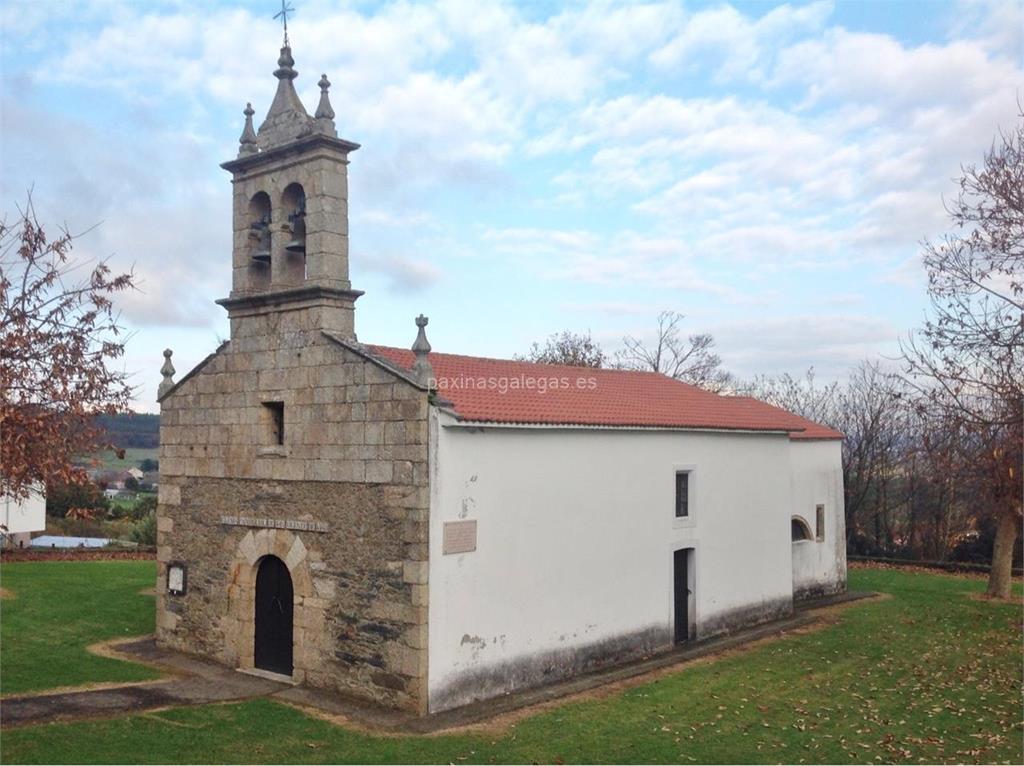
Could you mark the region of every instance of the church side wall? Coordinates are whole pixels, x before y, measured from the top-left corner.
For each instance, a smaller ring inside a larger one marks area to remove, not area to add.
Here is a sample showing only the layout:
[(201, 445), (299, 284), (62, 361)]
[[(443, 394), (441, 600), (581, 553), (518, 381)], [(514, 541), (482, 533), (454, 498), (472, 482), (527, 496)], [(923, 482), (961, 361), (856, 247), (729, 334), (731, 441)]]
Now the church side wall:
[[(294, 585), (294, 680), (418, 712), (425, 712), (427, 562), (427, 394), (324, 338), (318, 331), (286, 330), (286, 322), (303, 320), (283, 314), (249, 320), (249, 325), (235, 329), (235, 339), (200, 371), (168, 396), (162, 404), (158, 533), (157, 642), (162, 646), (209, 657), (232, 667), (252, 668), (255, 572), (262, 555), (276, 555), (287, 564)], [(285, 445), (277, 447), (268, 435), (266, 401), (284, 402)], [(179, 597), (166, 592), (167, 563), (182, 562), (187, 568), (187, 592)], [(250, 331), (277, 329), (281, 336)], [(263, 523), (291, 528), (260, 528)]]
[(841, 456), (841, 440), (795, 440), (791, 448), (793, 472), (792, 484), (793, 500), (792, 515), (800, 516), (807, 522), (813, 537), (817, 535), (816, 505), (823, 505), (825, 526), (822, 540), (815, 539), (793, 543), (793, 589), (795, 599), (807, 598), (845, 591), (847, 578), (844, 497)]
[[(443, 413), (431, 425), (437, 445), (431, 485), (429, 710), (437, 711), (665, 649), (673, 643), (673, 551), (693, 548), (695, 598), (691, 611), (698, 639), (787, 614), (792, 610), (789, 440), (781, 435), (555, 429), (446, 427)], [(444, 555), (444, 523), (460, 520), (477, 521), (476, 551)], [(691, 470), (691, 514), (688, 520), (675, 519), (675, 472)]]

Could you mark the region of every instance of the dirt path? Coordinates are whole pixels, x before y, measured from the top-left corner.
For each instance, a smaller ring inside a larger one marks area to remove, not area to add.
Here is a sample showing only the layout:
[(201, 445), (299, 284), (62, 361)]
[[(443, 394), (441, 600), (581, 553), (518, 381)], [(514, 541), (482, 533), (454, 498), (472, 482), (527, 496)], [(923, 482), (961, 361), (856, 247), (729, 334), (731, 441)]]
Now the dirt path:
[(90, 688), (79, 687), (63, 690), (50, 690), (40, 693), (4, 697), (2, 701), (2, 728), (8, 728), (50, 722), (107, 717), (171, 707), (240, 700), (269, 695), (287, 688), (285, 684), (230, 670), (213, 663), (158, 649), (152, 636), (125, 642), (104, 642), (89, 648), (100, 654), (156, 667), (172, 677), (154, 681), (123, 684), (98, 684)]

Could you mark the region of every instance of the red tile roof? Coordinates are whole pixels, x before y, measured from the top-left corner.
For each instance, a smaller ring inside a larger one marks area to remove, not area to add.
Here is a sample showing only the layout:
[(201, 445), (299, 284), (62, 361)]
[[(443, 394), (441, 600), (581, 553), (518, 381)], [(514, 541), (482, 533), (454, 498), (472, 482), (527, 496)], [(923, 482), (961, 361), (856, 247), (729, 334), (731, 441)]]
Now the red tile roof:
[[(429, 354), (440, 397), (451, 402), (458, 417), (465, 421), (528, 424), (659, 427), (790, 432), (791, 439), (842, 439), (841, 433), (749, 397), (721, 396), (656, 373), (606, 369), (593, 369), (437, 353)], [(411, 370), (415, 358), (411, 350), (372, 345), (365, 347), (373, 354), (402, 369)]]
[(842, 433), (829, 427), (810, 420), (783, 409), (756, 399), (752, 397), (731, 397), (750, 401), (762, 408), (773, 410), (780, 419), (784, 419), (803, 430), (799, 431), (793, 431), (789, 434), (791, 439), (805, 440), (828, 439), (843, 439)]

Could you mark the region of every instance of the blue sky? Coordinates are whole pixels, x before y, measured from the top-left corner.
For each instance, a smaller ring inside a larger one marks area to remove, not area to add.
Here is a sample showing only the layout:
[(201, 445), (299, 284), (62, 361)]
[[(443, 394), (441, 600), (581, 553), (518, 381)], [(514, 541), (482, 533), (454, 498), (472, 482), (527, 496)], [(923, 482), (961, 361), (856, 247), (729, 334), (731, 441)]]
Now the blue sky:
[[(314, 110), (319, 73), (329, 74), (339, 135), (362, 144), (350, 166), (352, 285), (367, 292), (357, 305), (357, 331), (362, 341), (408, 346), (415, 337), (414, 316), (428, 313), (435, 350), (506, 357), (561, 329), (589, 330), (611, 351), (625, 333), (646, 338), (662, 308), (685, 313), (687, 331), (713, 333), (725, 366), (742, 377), (814, 368), (826, 378), (840, 377), (859, 359), (894, 353), (897, 338), (919, 322), (925, 305), (918, 243), (947, 229), (941, 198), (953, 192), (960, 163), (978, 161), (1000, 126), (1012, 125), (1024, 88), (1024, 13), (1021, 2), (604, 3), (358, 2), (298, 0), (290, 30), (301, 98)], [(246, 100), (262, 119), (272, 99), (280, 33), (273, 2), (6, 0), (2, 13), (0, 187), (8, 213), (32, 185), (40, 218), (81, 231), (100, 223), (77, 243), (81, 257), (109, 257), (114, 268), (135, 267), (140, 289), (119, 302), (131, 332), (126, 363), (139, 387), (138, 408), (152, 411), (164, 346), (173, 348), (179, 374), (188, 370), (229, 334), (224, 312), (212, 302), (230, 290), (230, 182), (218, 164), (235, 156)]]

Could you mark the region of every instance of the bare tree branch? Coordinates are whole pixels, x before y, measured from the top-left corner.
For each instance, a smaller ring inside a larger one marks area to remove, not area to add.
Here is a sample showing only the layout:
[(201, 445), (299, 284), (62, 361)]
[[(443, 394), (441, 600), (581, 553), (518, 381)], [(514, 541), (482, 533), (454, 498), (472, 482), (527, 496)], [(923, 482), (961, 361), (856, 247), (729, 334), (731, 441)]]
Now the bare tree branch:
[(649, 347), (642, 340), (627, 335), (623, 340), (623, 348), (614, 355), (615, 367), (626, 369), (651, 371), (716, 392), (725, 390), (733, 384), (733, 377), (721, 367), (721, 358), (713, 352), (714, 340), (710, 334), (694, 334), (684, 338), (680, 326), (685, 316), (674, 311), (662, 311), (657, 317), (658, 327), (655, 341)]

